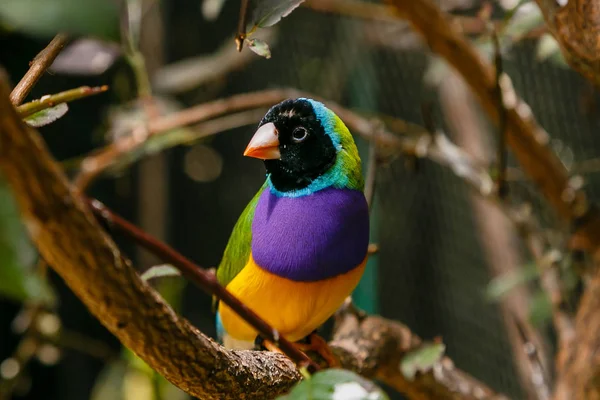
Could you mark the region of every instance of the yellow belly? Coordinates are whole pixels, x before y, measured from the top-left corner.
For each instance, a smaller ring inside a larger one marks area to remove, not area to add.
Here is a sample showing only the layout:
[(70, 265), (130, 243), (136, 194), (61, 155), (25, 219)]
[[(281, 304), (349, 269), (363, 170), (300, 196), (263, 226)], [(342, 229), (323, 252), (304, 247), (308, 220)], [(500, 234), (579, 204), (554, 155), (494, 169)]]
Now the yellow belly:
[[(297, 341), (305, 337), (325, 322), (339, 307), (357, 285), (364, 271), (366, 259), (352, 271), (325, 280), (313, 282), (297, 282), (273, 274), (259, 267), (251, 257), (244, 268), (227, 286), (228, 290), (290, 341)], [(224, 327), (228, 335), (238, 340), (253, 341), (257, 335), (256, 331), (227, 306), (221, 302), (219, 306), (219, 313)]]

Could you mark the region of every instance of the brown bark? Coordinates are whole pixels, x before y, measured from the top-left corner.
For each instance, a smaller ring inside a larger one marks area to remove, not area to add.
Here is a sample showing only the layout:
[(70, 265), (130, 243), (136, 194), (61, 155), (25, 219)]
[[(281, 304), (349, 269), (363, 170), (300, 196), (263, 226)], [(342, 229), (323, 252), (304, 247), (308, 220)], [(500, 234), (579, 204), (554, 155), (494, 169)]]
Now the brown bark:
[[(387, 0), (395, 6), (395, 11), (398, 16), (409, 21), (413, 27), (425, 40), (431, 49), (445, 59), (451, 66), (457, 70), (471, 88), (485, 110), (492, 120), (499, 124), (500, 115), (496, 92), (496, 78), (494, 68), (482, 59), (472, 45), (459, 33), (451, 25), (444, 14), (429, 0)], [(506, 127), (508, 143), (525, 172), (536, 184), (560, 217), (567, 220), (580, 215), (580, 197), (575, 197), (574, 201), (565, 201), (564, 193), (568, 188), (568, 173), (558, 158), (548, 147), (549, 136), (536, 122), (530, 108), (515, 95), (513, 90), (510, 95), (505, 95)], [(504, 87), (511, 85), (507, 75)]]
[[(224, 349), (176, 314), (151, 287), (141, 280), (110, 238), (101, 229), (77, 192), (70, 187), (64, 175), (47, 151), (38, 133), (22, 123), (8, 99), (8, 89), (4, 75), (0, 71), (0, 170), (12, 189), (29, 232), (40, 253), (95, 316), (125, 345), (170, 381), (191, 395), (205, 399), (259, 399), (272, 398), (286, 391), (302, 377), (295, 366), (287, 357), (276, 353), (249, 351), (231, 351)], [(331, 344), (341, 359), (344, 367), (377, 378), (416, 399), (465, 399), (500, 398), (484, 385), (454, 368), (449, 360), (444, 359), (429, 372), (417, 376), (414, 381), (405, 380), (400, 371), (399, 364), (402, 356), (419, 344), (419, 340), (403, 325), (376, 317), (359, 318), (356, 314), (346, 312), (341, 314), (335, 339)]]
[(454, 367), (453, 362), (445, 356), (433, 365), (430, 371), (419, 375), (413, 380), (406, 379), (400, 370), (401, 359), (410, 351), (421, 345), (421, 339), (412, 333), (409, 328), (400, 323), (392, 321), (376, 316), (363, 316), (348, 307), (342, 309), (336, 317), (335, 334), (330, 346), (346, 368), (351, 369), (364, 376), (382, 381), (412, 399), (456, 400), (461, 399), (507, 399), (502, 395), (496, 394), (480, 382)]
[[(504, 95), (505, 121), (508, 143), (527, 176), (533, 180), (556, 213), (565, 222), (579, 224), (571, 242), (571, 247), (589, 251), (600, 261), (600, 215), (589, 206), (584, 192), (570, 186), (566, 169), (548, 147), (549, 136), (536, 122), (530, 108), (518, 98), (511, 88), (508, 76), (501, 79), (503, 89), (510, 89)], [(493, 67), (479, 57), (475, 50), (460, 34), (453, 30), (443, 14), (430, 0), (387, 0), (395, 5), (397, 15), (408, 20), (416, 31), (425, 39), (431, 49), (442, 57), (459, 72), (469, 85), (492, 120), (499, 124), (500, 114), (495, 92), (496, 79)], [(563, 340), (557, 361), (558, 375), (554, 399), (579, 399), (600, 398), (600, 312), (600, 269), (589, 282), (583, 295), (576, 317), (575, 334), (572, 340)], [(558, 28), (568, 33), (573, 40), (578, 41), (580, 48), (572, 44), (570, 55), (582, 56), (579, 61), (592, 66), (586, 71), (596, 72), (597, 42), (595, 35), (598, 11), (597, 1), (569, 0), (569, 5), (560, 10), (554, 0), (537, 0), (551, 26), (556, 18)], [(574, 32), (585, 28), (589, 24), (589, 32)]]
[(47, 151), (38, 133), (22, 124), (9, 100), (5, 75), (0, 76), (0, 169), (12, 189), (31, 237), (43, 257), (99, 320), (128, 347), (171, 382), (192, 395), (206, 399), (222, 399), (225, 392), (230, 398), (251, 399), (263, 399), (265, 394), (272, 396), (285, 392), (301, 378), (292, 361), (282, 355), (264, 352), (238, 352), (225, 350), (177, 315), (156, 293), (152, 288), (142, 281), (109, 237), (105, 234), (77, 195), (71, 190), (65, 177)]
[(18, 85), (14, 88), (10, 95), (10, 100), (14, 105), (18, 105), (22, 103), (33, 87), (45, 72), (49, 68), (64, 46), (67, 42), (68, 38), (65, 34), (59, 33), (55, 37), (46, 48), (39, 53), (31, 63), (30, 68), (24, 77), (20, 81)]
[(600, 88), (600, 3), (595, 0), (569, 0), (565, 6), (561, 7), (556, 0), (535, 0), (543, 14), (549, 29), (559, 44), (563, 55), (571, 67), (587, 79), (598, 88)]

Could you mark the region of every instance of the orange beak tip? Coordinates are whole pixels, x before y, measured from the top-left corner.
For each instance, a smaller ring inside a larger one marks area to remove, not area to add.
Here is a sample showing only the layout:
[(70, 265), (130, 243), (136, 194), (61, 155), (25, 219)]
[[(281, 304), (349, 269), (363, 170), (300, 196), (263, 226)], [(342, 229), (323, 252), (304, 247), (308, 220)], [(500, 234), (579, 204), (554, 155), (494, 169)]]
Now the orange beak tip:
[(279, 148), (278, 131), (273, 123), (267, 123), (259, 128), (244, 151), (244, 156), (257, 158), (265, 160), (268, 159), (279, 159), (281, 156)]

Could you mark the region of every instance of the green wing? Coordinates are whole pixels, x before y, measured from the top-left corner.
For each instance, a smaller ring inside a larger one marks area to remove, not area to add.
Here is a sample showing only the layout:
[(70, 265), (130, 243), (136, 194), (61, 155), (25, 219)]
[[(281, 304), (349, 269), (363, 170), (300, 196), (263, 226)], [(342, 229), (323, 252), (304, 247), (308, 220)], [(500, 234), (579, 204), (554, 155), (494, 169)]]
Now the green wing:
[(234, 227), (220, 264), (217, 270), (217, 279), (221, 285), (227, 286), (244, 267), (246, 264), (250, 255), (252, 234), (251, 229), (255, 211), (259, 198), (267, 185), (266, 181), (261, 188), (245, 208)]

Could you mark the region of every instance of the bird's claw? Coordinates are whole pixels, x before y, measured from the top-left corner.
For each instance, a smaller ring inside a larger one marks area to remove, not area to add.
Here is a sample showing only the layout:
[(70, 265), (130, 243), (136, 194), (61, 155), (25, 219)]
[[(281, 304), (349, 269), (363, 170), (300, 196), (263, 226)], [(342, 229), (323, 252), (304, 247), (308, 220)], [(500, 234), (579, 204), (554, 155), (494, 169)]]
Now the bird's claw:
[(309, 343), (303, 343), (299, 342), (293, 343), (297, 348), (305, 352), (312, 351), (320, 355), (327, 363), (329, 367), (341, 367), (340, 363), (325, 340), (319, 335), (315, 331), (308, 336)]

